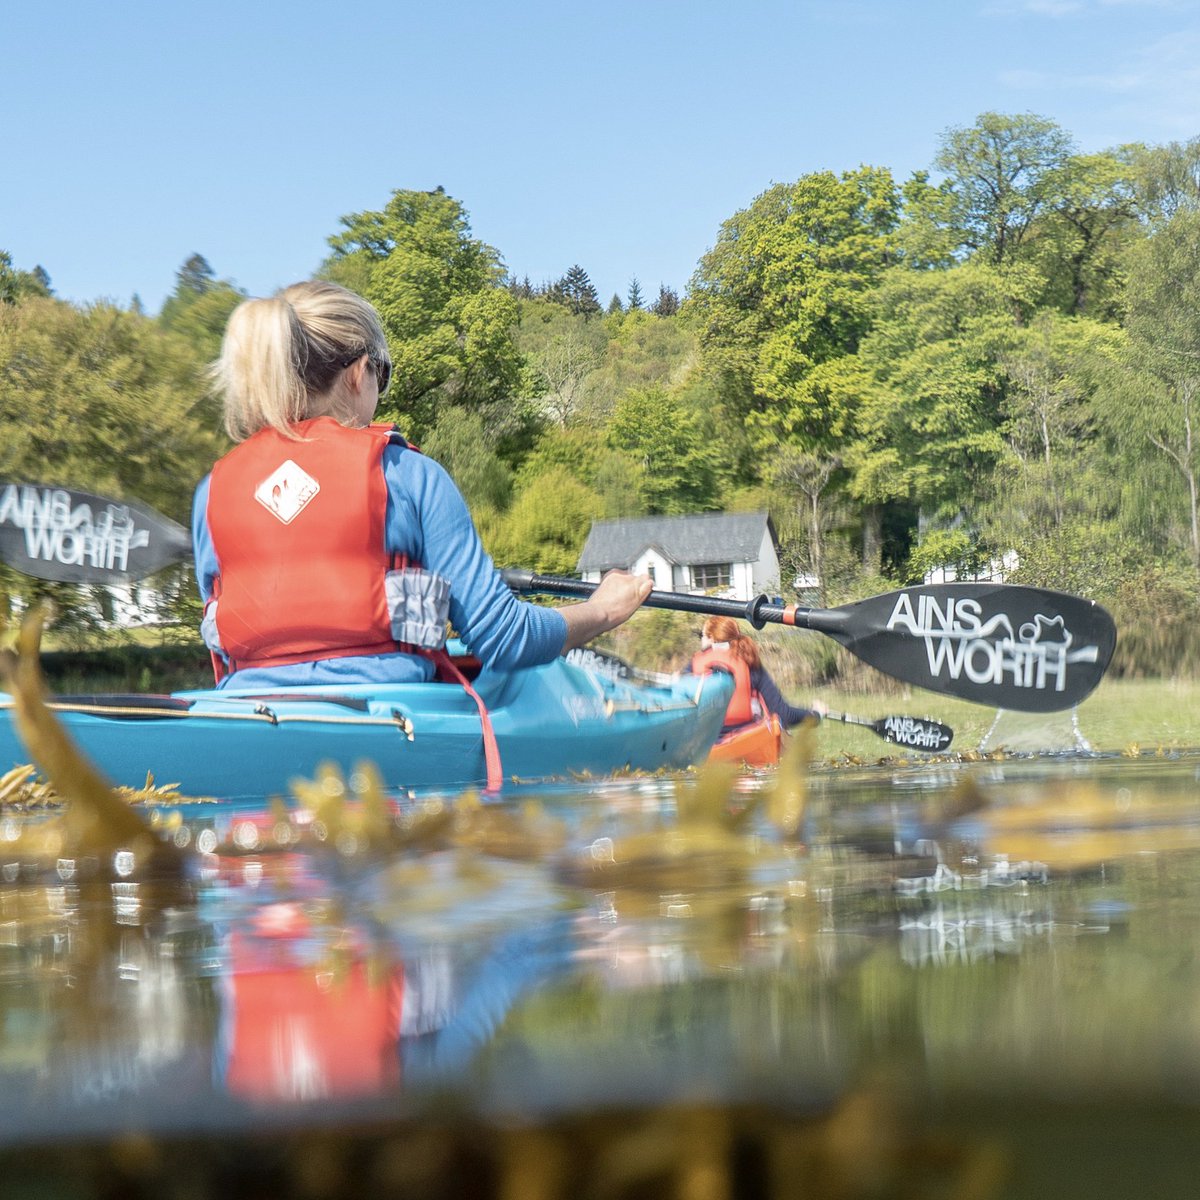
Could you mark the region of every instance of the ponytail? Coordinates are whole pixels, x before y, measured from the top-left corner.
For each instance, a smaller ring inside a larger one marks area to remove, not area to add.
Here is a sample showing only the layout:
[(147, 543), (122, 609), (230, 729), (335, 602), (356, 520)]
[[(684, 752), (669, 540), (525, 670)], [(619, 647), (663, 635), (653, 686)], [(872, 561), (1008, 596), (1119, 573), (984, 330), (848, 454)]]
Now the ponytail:
[(341, 370), (366, 353), (373, 363), (391, 363), (378, 314), (365, 299), (337, 285), (320, 280), (292, 285), (269, 299), (247, 299), (229, 317), (219, 359), (208, 369), (212, 385), (223, 401), (225, 429), (238, 442), (267, 426), (293, 438), (295, 422), (326, 414), (348, 424), (353, 407), (340, 384)]
[(224, 400), (225, 428), (232, 439), (239, 442), (265, 426), (283, 430), (303, 417), (308, 394), (303, 375), (304, 335), (293, 307), (279, 295), (270, 299), (249, 299), (240, 304), (229, 317), (219, 358), (210, 369), (210, 377)]
[(715, 643), (727, 643), (731, 651), (739, 657), (752, 669), (756, 669), (762, 664), (756, 645), (752, 639), (744, 635), (737, 621), (730, 617), (714, 616), (706, 619), (702, 631), (709, 640)]

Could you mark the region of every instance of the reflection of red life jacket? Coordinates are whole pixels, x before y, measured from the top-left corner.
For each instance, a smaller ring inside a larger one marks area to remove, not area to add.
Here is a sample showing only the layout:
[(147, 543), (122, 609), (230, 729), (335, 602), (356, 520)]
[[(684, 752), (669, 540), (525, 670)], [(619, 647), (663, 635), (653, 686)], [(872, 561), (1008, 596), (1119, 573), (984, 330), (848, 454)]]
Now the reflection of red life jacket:
[(724, 723), (725, 728), (741, 725), (756, 719), (757, 715), (753, 707), (754, 692), (750, 679), (750, 669), (747, 663), (729, 647), (722, 648), (714, 646), (694, 654), (691, 664), (693, 673), (700, 675), (711, 673), (712, 669), (722, 669), (731, 674), (734, 680), (734, 691), (725, 716)]
[(224, 1014), (225, 1086), (232, 1096), (255, 1101), (306, 1100), (376, 1095), (400, 1083), (399, 1036), (403, 999), (403, 972), (398, 966), (381, 978), (359, 957), (335, 972), (307, 959), (285, 938), (276, 945), (238, 933), (231, 936), (228, 1002)]
[(224, 456), (212, 470), (206, 515), (221, 575), (214, 582), (218, 632), (232, 671), (249, 666), (278, 666), (324, 658), (394, 652), (384, 575), (392, 564), (385, 548), (386, 485), (381, 463), (384, 449), (392, 439), (392, 426), (373, 425), (363, 429), (346, 428), (327, 416), (296, 424), (301, 440), (288, 439), (270, 427), (259, 431)]

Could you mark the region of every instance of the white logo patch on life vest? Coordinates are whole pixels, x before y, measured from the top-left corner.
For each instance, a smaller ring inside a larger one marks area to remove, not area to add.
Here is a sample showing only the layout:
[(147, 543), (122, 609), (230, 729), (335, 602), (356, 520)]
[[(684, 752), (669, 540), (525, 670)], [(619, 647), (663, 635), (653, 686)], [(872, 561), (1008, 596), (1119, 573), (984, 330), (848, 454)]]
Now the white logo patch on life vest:
[(320, 491), (319, 483), (293, 461), (289, 459), (282, 464), (256, 488), (254, 495), (257, 500), (285, 525), (289, 524)]

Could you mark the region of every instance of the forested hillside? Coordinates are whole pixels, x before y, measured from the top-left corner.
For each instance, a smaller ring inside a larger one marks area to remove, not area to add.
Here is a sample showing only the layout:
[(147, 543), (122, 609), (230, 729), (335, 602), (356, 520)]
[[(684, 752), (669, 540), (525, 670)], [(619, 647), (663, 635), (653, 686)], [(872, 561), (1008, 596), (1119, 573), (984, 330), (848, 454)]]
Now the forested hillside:
[[(772, 183), (719, 226), (689, 281), (630, 280), (625, 295), (599, 297), (583, 265), (566, 263), (558, 280), (531, 280), (470, 232), (469, 197), (398, 189), (375, 210), (345, 215), (318, 273), (362, 292), (381, 312), (397, 374), (383, 413), (453, 473), (498, 561), (570, 572), (593, 518), (768, 507), (783, 541), (784, 590), (799, 571), (817, 573), (830, 604), (916, 580), (938, 566), (972, 573), (1006, 553), (1020, 559), (1015, 580), (1080, 593), (1112, 607), (1122, 632), (1116, 667), (1130, 673), (1195, 673), (1200, 568), (1200, 141), (1078, 154), (1068, 131), (1034, 114), (986, 114), (945, 134), (928, 172), (898, 181), (884, 165)], [(197, 252), (181, 265), (175, 290), (157, 314), (103, 301), (80, 307), (54, 298), (52, 261), (32, 268), (0, 254), (0, 479), (56, 483), (143, 500), (185, 523), (191, 489), (224, 446), (204, 377), (228, 313), (241, 298), (235, 262), (213, 267)], [(27, 598), (34, 584), (9, 574), (7, 592)], [(87, 611), (58, 588), (64, 613)]]

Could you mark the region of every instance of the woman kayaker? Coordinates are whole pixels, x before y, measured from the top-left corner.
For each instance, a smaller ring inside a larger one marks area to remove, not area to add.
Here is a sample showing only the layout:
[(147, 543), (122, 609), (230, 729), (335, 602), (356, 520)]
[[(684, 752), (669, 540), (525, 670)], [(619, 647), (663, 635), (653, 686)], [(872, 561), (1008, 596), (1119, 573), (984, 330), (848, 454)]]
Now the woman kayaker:
[(205, 607), (202, 629), (222, 682), (246, 686), (425, 681), (434, 675), (428, 652), (439, 652), (448, 621), (486, 667), (514, 669), (538, 665), (626, 621), (653, 587), (648, 576), (612, 571), (588, 600), (552, 610), (521, 601), (506, 586), (484, 550), (462, 496), (442, 466), (414, 450), (392, 426), (371, 424), (380, 398), (387, 390), (393, 368), (379, 317), (366, 300), (334, 283), (313, 281), (295, 284), (266, 299), (248, 299), (232, 312), (212, 377), (223, 402), (226, 430), (238, 444), (217, 463), (195, 492), (192, 527), (198, 582)]
[(778, 717), (784, 728), (792, 728), (809, 717), (821, 718), (828, 710), (822, 702), (814, 700), (808, 708), (794, 706), (787, 701), (763, 664), (754, 641), (743, 633), (737, 621), (730, 617), (713, 616), (706, 619), (701, 632), (701, 649), (692, 658), (689, 669), (696, 674), (706, 674), (714, 670), (724, 670), (734, 677), (734, 692), (726, 712), (723, 731), (727, 732), (760, 720), (770, 713)]

